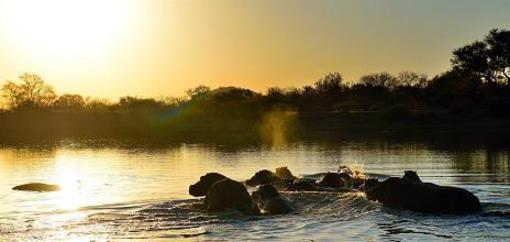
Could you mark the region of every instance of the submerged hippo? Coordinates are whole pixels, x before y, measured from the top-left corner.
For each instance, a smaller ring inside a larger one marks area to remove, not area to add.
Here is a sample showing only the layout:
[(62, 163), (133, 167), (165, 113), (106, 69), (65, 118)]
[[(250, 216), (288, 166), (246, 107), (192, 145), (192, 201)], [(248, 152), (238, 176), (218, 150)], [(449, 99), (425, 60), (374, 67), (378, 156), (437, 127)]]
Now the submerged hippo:
[(273, 185), (279, 189), (282, 189), (290, 191), (317, 191), (317, 187), (314, 179), (308, 179), (298, 178), (294, 176), (290, 170), (286, 167), (277, 167), (275, 173), (267, 169), (261, 170), (256, 173), (250, 179), (246, 181), (246, 184), (254, 187), (268, 184)]
[(248, 180), (246, 182), (247, 185), (254, 187), (261, 185), (271, 184), (279, 188), (286, 188), (292, 180), (288, 179), (283, 179), (281, 178), (275, 173), (266, 169), (259, 171)]
[(381, 202), (385, 206), (398, 209), (407, 209), (418, 212), (437, 214), (465, 214), (481, 211), (481, 206), (479, 200), (475, 195), (464, 189), (455, 187), (441, 186), (431, 183), (423, 183), (415, 171), (406, 171), (403, 178), (393, 177), (381, 182), (375, 179), (371, 179), (367, 180), (364, 186), (364, 190), (368, 199)]
[(296, 179), (289, 183), (289, 184), (285, 189), (285, 190), (290, 191), (318, 191), (320, 190), (315, 183), (315, 181), (314, 180), (306, 179)]
[(287, 201), (280, 195), (275, 187), (271, 185), (267, 184), (263, 185), (257, 187), (257, 190), (252, 193), (252, 199), (256, 202), (261, 214), (273, 215), (278, 214), (286, 214), (292, 212), (293, 210), (289, 205)]
[(223, 211), (232, 208), (248, 213), (257, 213), (258, 211), (245, 187), (242, 183), (233, 180), (218, 173), (208, 173), (205, 175), (200, 177), (199, 181), (189, 187), (189, 194), (196, 197), (205, 196), (205, 206), (208, 211), (213, 212)]
[(46, 192), (51, 192), (60, 190), (60, 187), (57, 185), (41, 183), (27, 183), (29, 184), (25, 184), (13, 187), (12, 190), (27, 191)]
[(346, 186), (347, 181), (351, 179), (350, 175), (346, 173), (332, 173), (328, 172), (317, 184), (320, 186), (332, 188), (341, 188)]

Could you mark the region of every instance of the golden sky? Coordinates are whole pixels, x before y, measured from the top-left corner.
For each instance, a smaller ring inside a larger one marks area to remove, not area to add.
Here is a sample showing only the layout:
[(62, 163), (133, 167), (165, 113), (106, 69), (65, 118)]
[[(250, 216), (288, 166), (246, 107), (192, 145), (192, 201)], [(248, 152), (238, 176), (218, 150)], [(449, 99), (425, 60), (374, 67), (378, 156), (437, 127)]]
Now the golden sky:
[(201, 84), (213, 87), (235, 85), (262, 91), (271, 86), (289, 87), (309, 84), (325, 73), (339, 71), (347, 80), (356, 80), (362, 74), (383, 71), (395, 73), (406, 69), (433, 75), (448, 69), (451, 50), (481, 37), (492, 28), (510, 28), (510, 0), (425, 0), (330, 0), (184, 0), (180, 1), (164, 0), (0, 0), (0, 83), (8, 79), (15, 79), (21, 72), (33, 72), (41, 75), (61, 93), (77, 93), (98, 97), (182, 95), (185, 89)]

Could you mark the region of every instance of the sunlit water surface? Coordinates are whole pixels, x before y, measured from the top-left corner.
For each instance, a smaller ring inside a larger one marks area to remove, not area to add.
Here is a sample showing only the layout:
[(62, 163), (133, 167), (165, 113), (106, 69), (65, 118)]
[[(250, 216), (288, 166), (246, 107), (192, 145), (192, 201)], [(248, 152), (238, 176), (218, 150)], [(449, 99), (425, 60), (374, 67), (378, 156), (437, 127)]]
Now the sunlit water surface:
[[(287, 166), (296, 174), (310, 174), (336, 170), (338, 166), (356, 164), (364, 167), (365, 172), (401, 176), (406, 169), (415, 169), (424, 181), (463, 187), (475, 193), (483, 203), (484, 211), (510, 211), (510, 158), (508, 149), (491, 150), (486, 148), (463, 150), (441, 150), (414, 144), (362, 143), (295, 143), (276, 149), (260, 147), (236, 147), (216, 145), (182, 144), (151, 147), (108, 145), (99, 148), (70, 142), (48, 148), (20, 147), (0, 147), (0, 241), (56, 241), (165, 240), (169, 239), (190, 240), (288, 240), (343, 241), (462, 240), (510, 240), (510, 216), (434, 216), (382, 208), (379, 204), (367, 201), (362, 193), (284, 193), (298, 210), (291, 215), (252, 217), (233, 212), (209, 214), (197, 208), (202, 201), (191, 197), (187, 193), (188, 186), (206, 172), (216, 171), (235, 179), (245, 180), (262, 168), (273, 169), (280, 166)], [(63, 189), (57, 192), (45, 193), (12, 191), (11, 187), (29, 182), (43, 182), (60, 184)]]

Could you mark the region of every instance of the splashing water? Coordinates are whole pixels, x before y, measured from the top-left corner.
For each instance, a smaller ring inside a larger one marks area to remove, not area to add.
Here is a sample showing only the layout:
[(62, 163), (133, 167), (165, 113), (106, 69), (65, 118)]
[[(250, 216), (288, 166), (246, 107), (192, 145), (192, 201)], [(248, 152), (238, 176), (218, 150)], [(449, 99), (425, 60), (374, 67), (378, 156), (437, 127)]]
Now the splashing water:
[(351, 163), (353, 164), (344, 165), (340, 165), (338, 171), (340, 173), (346, 173), (351, 175), (352, 177), (353, 178), (358, 179), (362, 179), (366, 178), (365, 172), (364, 165), (359, 163)]

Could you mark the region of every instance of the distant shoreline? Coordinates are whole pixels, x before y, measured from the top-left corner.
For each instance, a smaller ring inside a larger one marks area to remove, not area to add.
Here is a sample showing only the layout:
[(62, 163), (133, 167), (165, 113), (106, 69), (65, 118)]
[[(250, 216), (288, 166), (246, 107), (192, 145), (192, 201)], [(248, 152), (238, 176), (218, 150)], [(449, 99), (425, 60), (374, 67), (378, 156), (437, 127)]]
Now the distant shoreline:
[(110, 112), (100, 113), (24, 112), (0, 113), (0, 143), (6, 144), (15, 143), (35, 143), (57, 141), (69, 139), (104, 139), (129, 140), (150, 143), (171, 143), (175, 142), (194, 143), (261, 144), (272, 144), (299, 141), (311, 142), (334, 141), (367, 141), (414, 142), (428, 144), (448, 144), (462, 143), (484, 145), (489, 143), (502, 144), (510, 143), (510, 123), (503, 119), (462, 116), (451, 115), (447, 112), (413, 112), (397, 119), (388, 112), (371, 111), (367, 112), (272, 112), (247, 115), (213, 114), (200, 112), (168, 114), (164, 113)]

